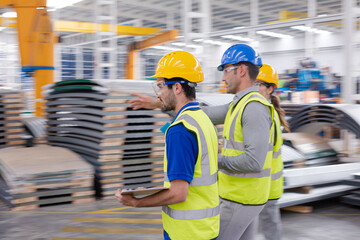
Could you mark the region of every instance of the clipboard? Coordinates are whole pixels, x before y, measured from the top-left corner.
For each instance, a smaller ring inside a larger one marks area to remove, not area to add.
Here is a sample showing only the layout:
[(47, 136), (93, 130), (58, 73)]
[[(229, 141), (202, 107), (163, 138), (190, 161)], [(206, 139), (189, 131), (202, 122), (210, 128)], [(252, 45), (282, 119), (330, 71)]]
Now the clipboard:
[(159, 192), (164, 190), (168, 190), (170, 188), (166, 187), (154, 187), (154, 188), (136, 189), (132, 189), (124, 190), (120, 193), (123, 195), (131, 195), (135, 196), (148, 195), (152, 195)]

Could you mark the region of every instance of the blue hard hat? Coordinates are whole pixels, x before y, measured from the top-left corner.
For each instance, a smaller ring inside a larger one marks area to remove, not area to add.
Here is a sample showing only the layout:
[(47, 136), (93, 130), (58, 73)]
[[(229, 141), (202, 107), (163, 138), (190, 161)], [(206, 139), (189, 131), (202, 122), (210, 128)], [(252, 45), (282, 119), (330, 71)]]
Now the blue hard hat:
[(262, 62), (261, 58), (257, 52), (251, 47), (249, 45), (243, 44), (237, 44), (228, 48), (224, 53), (222, 57), (221, 64), (216, 68), (220, 71), (223, 71), (223, 67), (228, 64), (233, 64), (241, 62), (249, 62), (260, 68), (262, 66)]

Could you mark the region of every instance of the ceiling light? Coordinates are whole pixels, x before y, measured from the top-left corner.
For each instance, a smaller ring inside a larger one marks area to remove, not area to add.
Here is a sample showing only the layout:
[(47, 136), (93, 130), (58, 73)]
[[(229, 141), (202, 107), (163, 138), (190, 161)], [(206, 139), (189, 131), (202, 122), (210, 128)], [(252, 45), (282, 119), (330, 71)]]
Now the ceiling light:
[(186, 47), (195, 48), (202, 48), (202, 46), (191, 44), (187, 45), (186, 46)]
[(313, 28), (306, 26), (293, 26), (290, 28), (295, 29), (302, 31), (311, 32), (319, 34), (332, 33), (329, 31), (322, 30), (314, 28)]
[(154, 46), (150, 48), (154, 49), (165, 50), (172, 51), (176, 51), (181, 49), (176, 48), (173, 48), (164, 46)]
[(222, 45), (225, 43), (223, 42), (212, 40), (209, 39), (204, 41), (203, 39), (195, 39), (192, 41), (197, 42), (203, 42), (207, 44), (218, 45)]
[(185, 46), (185, 43), (175, 42), (176, 43), (171, 43), (172, 45), (179, 46)]
[(240, 27), (235, 27), (232, 29), (241, 29), (246, 28), (242, 26), (238, 26)]
[(293, 38), (293, 36), (279, 33), (277, 33), (269, 31), (256, 31), (257, 34), (259, 34), (273, 37), (286, 39), (287, 38)]
[(6, 12), (2, 14), (2, 17), (11, 18), (17, 17), (17, 13), (15, 12)]
[(222, 45), (225, 43), (223, 42), (212, 40), (205, 40), (204, 42), (208, 44), (218, 45)]
[(223, 38), (235, 40), (242, 41), (250, 42), (254, 40), (249, 38), (239, 36), (229, 35), (223, 35), (225, 36), (220, 36)]
[(79, 2), (83, 0), (60, 0), (62, 1), (56, 0), (48, 0), (47, 3), (47, 7), (49, 8), (53, 8), (58, 9), (73, 5), (74, 4)]
[(0, 31), (4, 30), (6, 28), (4, 27), (0, 27)]

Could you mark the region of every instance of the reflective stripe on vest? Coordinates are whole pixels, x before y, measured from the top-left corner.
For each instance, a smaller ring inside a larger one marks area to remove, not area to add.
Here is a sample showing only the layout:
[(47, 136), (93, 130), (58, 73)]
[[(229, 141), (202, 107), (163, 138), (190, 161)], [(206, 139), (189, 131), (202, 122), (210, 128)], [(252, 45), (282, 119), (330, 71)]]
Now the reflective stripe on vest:
[[(219, 183), (220, 197), (225, 199), (243, 204), (249, 204), (253, 205), (266, 203), (268, 199), (270, 187), (271, 175), (271, 165), (273, 153), (274, 141), (274, 121), (272, 121), (269, 131), (269, 138), (266, 146), (265, 147), (267, 151), (265, 162), (263, 168), (260, 172), (244, 173), (235, 173), (221, 169), (219, 173)], [(244, 137), (242, 134), (242, 128), (241, 121), (242, 115), (247, 104), (251, 102), (258, 102), (266, 106), (270, 112), (269, 116), (273, 119), (274, 108), (263, 96), (256, 92), (252, 92), (245, 96), (235, 105), (231, 104), (225, 120), (224, 132), (224, 143), (223, 154), (227, 159), (231, 158), (238, 159), (238, 156), (245, 153), (246, 148), (244, 142)]]
[[(213, 174), (210, 174), (209, 154), (202, 154), (201, 159), (201, 169), (202, 177), (194, 177), (189, 186), (205, 186), (215, 184), (217, 181), (217, 172)], [(163, 206), (163, 211), (171, 217), (175, 219), (182, 220), (188, 220), (183, 218), (191, 211), (197, 211), (199, 214), (188, 216), (192, 219), (200, 219), (215, 216), (217, 215), (216, 211), (208, 211), (208, 209), (190, 210), (176, 210), (172, 209), (167, 206)], [(202, 153), (207, 153), (208, 151), (206, 143), (205, 135), (204, 135), (203, 131), (197, 121), (192, 117), (186, 114), (182, 114), (176, 121), (184, 120), (188, 123), (196, 128), (198, 132), (201, 143)], [(169, 180), (166, 172), (164, 172), (164, 181), (169, 183)], [(209, 215), (209, 213), (216, 214), (214, 215)]]
[[(191, 110), (189, 109), (179, 114), (176, 120), (172, 123), (168, 129), (177, 124), (182, 124), (189, 131), (195, 133), (198, 147), (198, 154), (195, 166), (193, 178), (189, 185), (187, 199), (183, 202), (162, 207), (162, 211), (163, 225), (164, 229), (172, 240), (195, 239), (213, 239), (217, 237), (219, 233), (219, 222), (220, 222), (218, 189), (217, 178), (217, 160), (218, 150), (217, 131), (207, 115), (201, 110)], [(165, 146), (164, 167), (164, 186), (171, 186), (166, 170), (167, 164), (166, 146)]]
[(280, 150), (275, 152), (274, 150), (273, 154), (273, 158), (278, 158), (281, 154), (281, 148)]
[[(202, 154), (201, 159), (201, 168), (202, 176), (200, 177), (194, 177), (190, 184), (190, 186), (202, 186), (211, 185), (217, 182), (217, 172), (211, 175), (210, 172), (209, 154)], [(195, 127), (198, 131), (201, 143), (202, 151), (202, 153), (206, 153), (208, 152), (205, 136), (200, 126), (196, 120), (192, 117), (186, 114), (183, 114), (175, 121), (179, 121), (184, 120), (191, 125)], [(164, 175), (164, 181), (169, 181), (166, 172)], [(215, 127), (214, 125), (215, 133), (216, 131)]]
[[(216, 173), (209, 176), (204, 177), (193, 177), (193, 179), (190, 184), (190, 186), (204, 186), (211, 185), (217, 182), (217, 180), (218, 174)], [(166, 172), (164, 172), (164, 180), (165, 182), (169, 182), (169, 180)]]
[(278, 114), (275, 110), (274, 112), (275, 132), (275, 138), (274, 142), (275, 142), (274, 146), (272, 163), (271, 168), (272, 168), (271, 175), (271, 183), (270, 188), (269, 199), (278, 199), (282, 196), (283, 190), (283, 165), (281, 151), (281, 147), (283, 142), (282, 135), (280, 119)]
[[(237, 121), (232, 121), (231, 126), (229, 131), (229, 140), (227, 140), (224, 136), (223, 141), (223, 148), (235, 149), (239, 151), (245, 151), (245, 147), (244, 142), (241, 142), (235, 141), (235, 134), (230, 134), (235, 132), (236, 122)], [(246, 101), (249, 101), (254, 98), (259, 98), (259, 96), (255, 95), (249, 95), (251, 96), (247, 97)], [(273, 141), (272, 141), (268, 144), (267, 149), (269, 151), (273, 149)], [(234, 119), (237, 119), (239, 114), (240, 114), (240, 111), (238, 111), (235, 116)], [(229, 111), (232, 111), (234, 106), (233, 107), (233, 103), (232, 102)], [(273, 132), (270, 133), (273, 134)], [(272, 136), (271, 139), (273, 139)]]
[(175, 219), (180, 220), (191, 220), (207, 218), (215, 216), (219, 214), (220, 209), (219, 205), (213, 208), (207, 209), (185, 210), (187, 211), (172, 209), (166, 206), (163, 206), (162, 209), (165, 213)]
[(264, 168), (261, 172), (249, 173), (233, 173), (224, 169), (221, 169), (220, 172), (222, 172), (226, 174), (227, 175), (236, 177), (251, 178), (256, 178), (269, 177), (271, 174), (271, 169), (269, 168), (265, 169)]
[(271, 180), (275, 180), (280, 179), (283, 175), (283, 170), (280, 171), (271, 175)]

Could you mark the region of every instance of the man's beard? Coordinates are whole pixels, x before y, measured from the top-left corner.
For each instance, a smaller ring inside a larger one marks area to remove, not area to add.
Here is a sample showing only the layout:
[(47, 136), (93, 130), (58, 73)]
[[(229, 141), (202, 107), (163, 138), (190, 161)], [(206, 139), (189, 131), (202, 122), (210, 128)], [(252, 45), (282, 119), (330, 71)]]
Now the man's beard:
[(168, 100), (167, 102), (169, 103), (165, 104), (163, 100), (162, 102), (162, 111), (170, 111), (175, 110), (176, 104), (176, 100), (174, 95), (169, 95), (169, 98), (166, 100)]

